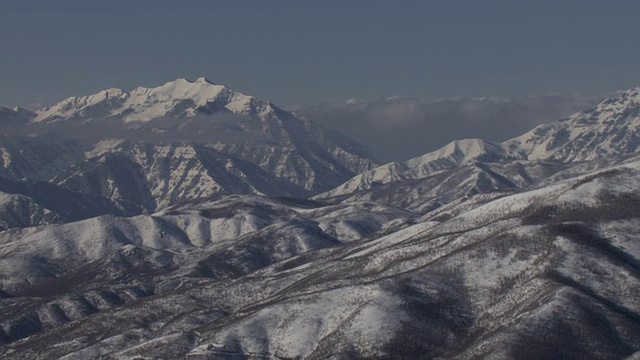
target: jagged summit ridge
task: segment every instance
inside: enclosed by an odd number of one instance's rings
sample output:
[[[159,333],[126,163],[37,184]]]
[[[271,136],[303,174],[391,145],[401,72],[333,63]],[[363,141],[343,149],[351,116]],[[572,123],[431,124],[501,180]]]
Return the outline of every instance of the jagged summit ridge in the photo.
[[[463,139],[453,141],[440,149],[408,160],[404,162],[393,162],[362,172],[338,187],[320,196],[324,197],[330,197],[347,194],[362,190],[369,189],[373,186],[407,180],[424,178],[437,172],[477,162],[490,162],[508,159],[515,160],[523,157],[516,153],[509,152],[499,143],[488,142],[480,139]]]
[[[68,98],[50,107],[44,108],[38,111],[34,122],[47,122],[59,120],[82,118],[86,119],[121,117],[124,122],[145,122],[164,117],[190,117],[200,114],[208,114],[221,111],[244,115],[254,112],[262,115],[273,111],[269,103],[216,84],[205,78],[201,77],[194,81],[181,78],[154,88],[138,87],[128,92],[121,89],[113,88],[104,90],[92,95]]]
[[[205,83],[213,85],[215,85],[217,84],[205,77],[200,77],[196,79],[195,83]]]

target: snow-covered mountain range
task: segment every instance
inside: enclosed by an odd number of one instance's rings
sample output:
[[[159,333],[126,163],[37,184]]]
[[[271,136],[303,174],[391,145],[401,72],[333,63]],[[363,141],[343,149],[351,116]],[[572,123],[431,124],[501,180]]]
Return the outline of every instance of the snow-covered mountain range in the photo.
[[[88,192],[117,201],[133,201],[151,211],[177,203],[221,193],[249,193],[273,195],[306,196],[327,190],[375,164],[364,147],[350,139],[279,108],[271,103],[237,92],[202,78],[192,82],[181,78],[156,88],[137,88],[129,92],[117,89],[105,90],[93,95],[69,98],[34,113],[27,124],[14,131],[26,135],[18,138],[13,136],[2,139],[3,175],[18,179],[24,176],[41,180],[50,180],[76,191]]]
[[[638,230],[640,162],[636,159],[627,163],[558,182],[542,188],[510,195],[480,194],[435,211],[419,219],[405,211],[368,202],[326,206],[318,202],[238,196],[184,205],[150,216],[128,218],[102,217],[66,224],[0,233],[3,298],[1,349],[3,357],[127,358],[145,356],[210,358],[231,357],[359,357],[418,356],[456,358],[492,357],[497,358],[567,357],[622,358],[640,350],[637,262],[639,257]]]
[[[392,162],[361,173],[338,187],[316,197],[320,199],[337,198],[343,200],[350,195],[359,198],[380,197],[369,193],[381,192],[376,188],[384,184],[392,184],[385,188],[394,188],[397,197],[408,201],[407,196],[418,188],[417,183],[424,182],[428,184],[438,178],[437,184],[429,185],[429,191],[442,184],[443,178],[450,182],[455,173],[466,167],[475,167],[474,175],[457,176],[460,182],[443,185],[448,189],[455,189],[460,196],[468,191],[475,193],[505,188],[520,189],[528,187],[548,177],[551,172],[563,170],[588,161],[605,162],[636,154],[640,146],[640,87],[619,94],[600,103],[593,108],[547,124],[543,124],[520,136],[501,143],[494,143],[476,139],[457,140],[436,151],[402,162]],[[424,200],[425,196],[419,194],[420,200]],[[405,187],[405,192],[396,188]]]
[[[30,116],[25,128],[33,137],[2,138],[3,168],[0,197],[0,358],[43,358],[179,358],[200,359],[235,358],[365,358],[620,359],[640,356],[640,161],[638,131],[640,120],[640,92],[637,88],[611,98],[588,110],[539,127],[501,144],[475,139],[455,141],[439,150],[410,160],[375,167],[358,144],[271,105],[199,79],[195,82],[178,80],[155,89],[109,90],[92,96],[70,99]],[[126,129],[130,137],[83,140],[50,138],[46,144],[29,140],[63,129],[103,129],[100,124]],[[216,131],[232,128],[249,137],[213,142],[187,140],[200,125],[212,124]],[[184,137],[178,141],[165,141],[168,135]],[[191,120],[197,127],[185,129]]]
[[[91,120],[115,117],[121,117],[125,123],[134,122],[146,122],[169,116],[174,117],[191,117],[201,114],[209,114],[222,111],[227,111],[235,114],[244,115],[256,114],[263,120],[268,120],[269,114],[275,111],[274,107],[269,103],[241,93],[233,91],[222,85],[217,85],[203,77],[192,82],[186,79],[178,79],[155,88],[138,87],[129,92],[114,88],[104,90],[92,95],[68,98],[52,106],[37,111],[34,122],[47,122],[74,119]]]
[[[586,161],[620,155],[634,154],[640,146],[640,88],[635,88],[608,99],[590,109],[552,123],[540,125],[529,132],[508,141],[503,144],[505,148],[524,154],[529,160],[544,159],[554,159],[566,162]]]

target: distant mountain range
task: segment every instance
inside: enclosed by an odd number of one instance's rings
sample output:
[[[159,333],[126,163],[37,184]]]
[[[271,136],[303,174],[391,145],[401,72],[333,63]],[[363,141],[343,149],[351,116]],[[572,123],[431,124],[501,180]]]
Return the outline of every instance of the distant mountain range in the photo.
[[[372,199],[398,205],[397,201],[403,201],[403,206],[414,210],[424,208],[428,209],[461,196],[497,190],[520,190],[531,186],[557,172],[581,165],[588,170],[594,168],[583,163],[593,161],[600,166],[637,153],[640,146],[640,89],[632,89],[604,101],[590,109],[550,123],[540,125],[525,134],[501,143],[488,142],[480,139],[457,140],[436,151],[402,162],[392,162],[364,172],[358,175],[336,188],[316,197],[321,200],[334,197],[344,200],[349,197],[359,199]],[[453,196],[444,193],[453,192]]]
[[[399,161],[409,159],[437,149],[456,139],[467,138],[481,138],[488,141],[500,142],[519,135],[538,125],[556,119],[562,118],[591,107],[614,94],[575,94],[552,94],[510,98],[492,97],[470,98],[454,98],[427,100],[397,96],[368,101],[353,99],[342,102],[307,105],[294,105],[287,108],[304,117],[354,138],[369,148],[376,158],[386,162],[394,160]]]
[[[95,95],[69,99],[31,114],[9,108],[1,111],[8,134],[0,140],[3,163],[0,184],[0,358],[42,358],[179,358],[200,359],[232,358],[385,359],[394,358],[509,359],[626,359],[640,356],[640,138],[640,88],[620,93],[585,111],[543,125],[502,143],[465,138],[413,159],[377,166],[360,144],[275,106],[201,79],[194,82],[180,79],[154,89],[106,90]]]

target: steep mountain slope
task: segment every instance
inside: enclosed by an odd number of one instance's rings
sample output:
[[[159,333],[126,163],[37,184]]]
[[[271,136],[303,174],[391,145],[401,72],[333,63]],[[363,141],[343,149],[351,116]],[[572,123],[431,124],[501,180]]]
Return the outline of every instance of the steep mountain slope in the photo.
[[[636,153],[640,145],[640,87],[622,93],[606,100],[586,111],[577,113],[567,118],[548,124],[543,124],[520,136],[505,142],[504,147],[521,153],[529,159],[554,159],[566,162],[571,162],[591,160],[613,156]]]
[[[32,137],[5,135],[0,136],[0,176],[16,180],[27,178],[34,180],[49,181],[59,173],[73,164],[84,159],[85,146],[79,140],[57,139],[42,137]]]
[[[234,197],[171,208],[153,217],[103,218],[36,230],[15,232],[2,238],[3,304],[1,313],[3,356],[19,358],[65,356],[69,358],[159,356],[201,358],[231,357],[382,358],[390,356],[464,358],[624,358],[640,350],[639,258],[640,160],[636,160],[519,194],[479,194],[429,214],[411,226],[394,231],[395,218],[405,223],[410,217],[373,204],[325,206],[313,202],[244,197]],[[348,220],[345,214],[374,221],[370,230],[346,237],[328,233],[329,223]],[[52,256],[42,263],[42,250],[68,260],[62,265]],[[38,277],[25,277],[26,273],[57,279],[37,284]],[[362,220],[353,222],[351,228],[361,230]]]

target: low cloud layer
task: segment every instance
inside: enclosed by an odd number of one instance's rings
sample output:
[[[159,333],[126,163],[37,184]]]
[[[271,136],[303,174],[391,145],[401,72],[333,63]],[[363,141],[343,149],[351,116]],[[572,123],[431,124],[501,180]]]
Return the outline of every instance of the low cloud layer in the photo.
[[[416,99],[395,97],[368,102],[350,100],[340,103],[290,107],[295,112],[321,124],[350,136],[366,145],[380,161],[403,160],[437,149],[455,139],[468,138],[480,138],[491,141],[502,141],[519,135],[539,124],[556,120],[582,110],[588,109],[607,96],[601,95],[565,94],[563,95],[545,95],[511,99],[491,98],[469,99],[449,99],[430,102],[422,102]]]
[[[42,124],[34,124],[27,126],[20,126],[25,123],[17,123],[13,124],[0,121],[0,131],[12,136],[34,136],[84,140],[88,142],[95,142],[109,138],[156,143],[178,142],[227,143],[242,141],[265,141],[266,137],[261,131],[260,127],[253,124],[249,119],[231,114],[222,113],[203,116],[197,116],[189,118],[165,118],[157,119],[148,123],[123,123],[121,118],[98,119],[89,121],[75,120],[68,120]]]

